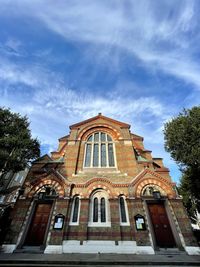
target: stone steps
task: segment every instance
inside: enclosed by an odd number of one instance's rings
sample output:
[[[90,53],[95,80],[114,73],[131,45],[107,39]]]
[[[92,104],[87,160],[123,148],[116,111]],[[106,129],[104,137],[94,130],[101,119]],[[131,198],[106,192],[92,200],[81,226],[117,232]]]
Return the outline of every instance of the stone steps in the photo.
[[[29,267],[34,266],[58,266],[56,267],[64,266],[68,267],[93,266],[109,267],[116,266],[120,267],[125,266],[174,266],[200,266],[200,256],[190,256],[185,254],[173,255],[133,255],[117,254],[119,255],[111,254],[62,254],[58,255],[48,254],[37,254],[17,253],[15,254],[0,254],[0,266],[21,266],[21,267],[25,266]]]

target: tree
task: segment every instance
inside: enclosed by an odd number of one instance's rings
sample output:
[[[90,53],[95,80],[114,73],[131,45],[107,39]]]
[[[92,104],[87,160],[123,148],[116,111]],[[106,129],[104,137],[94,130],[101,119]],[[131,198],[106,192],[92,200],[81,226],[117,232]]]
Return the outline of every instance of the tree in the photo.
[[[4,108],[0,108],[0,175],[1,175],[10,171],[17,172],[24,169],[29,162],[39,157],[40,153],[40,146],[38,140],[31,137],[31,132],[29,128],[30,124],[26,116],[21,116],[20,114],[11,112],[10,109]]]
[[[183,203],[187,210],[189,216],[192,222],[195,223],[196,221],[197,212],[198,208],[198,202],[196,198],[195,198],[191,188],[192,184],[191,177],[184,173],[183,174],[181,178],[180,185],[178,186],[178,190],[179,194],[183,197]]]
[[[199,204],[200,202],[200,144],[200,106],[196,106],[191,109],[185,109],[175,118],[165,124],[164,129],[165,148],[167,152],[170,152],[171,156],[178,164],[183,174],[179,188],[180,193],[183,195],[183,200],[188,210],[189,214],[195,216],[195,209],[200,210]]]

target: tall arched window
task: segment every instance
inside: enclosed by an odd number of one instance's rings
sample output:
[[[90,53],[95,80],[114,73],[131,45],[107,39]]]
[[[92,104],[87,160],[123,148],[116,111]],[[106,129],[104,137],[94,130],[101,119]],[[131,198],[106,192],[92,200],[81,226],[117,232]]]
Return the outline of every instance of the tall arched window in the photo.
[[[119,199],[119,204],[120,220],[120,224],[123,225],[129,225],[130,223],[129,224],[129,219],[127,205],[126,201],[124,196],[120,196]]]
[[[106,192],[102,190],[98,190],[91,196],[90,203],[90,207],[89,226],[111,226],[110,217],[110,210],[109,205],[108,196]]]
[[[86,143],[85,158],[84,163],[84,167],[115,167],[114,145],[112,138],[107,134],[103,132],[96,132],[89,136]]]
[[[70,224],[75,224],[76,226],[79,222],[80,205],[80,200],[79,196],[75,196],[77,197],[74,197],[72,207],[71,217]]]

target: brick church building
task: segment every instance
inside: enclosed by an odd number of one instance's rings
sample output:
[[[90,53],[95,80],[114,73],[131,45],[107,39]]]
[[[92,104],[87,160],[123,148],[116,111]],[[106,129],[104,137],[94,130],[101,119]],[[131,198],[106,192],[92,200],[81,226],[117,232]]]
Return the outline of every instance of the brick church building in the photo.
[[[17,201],[12,216],[12,222],[3,247],[4,252],[25,252],[37,251],[47,253],[108,253],[153,254],[161,250],[185,251],[190,254],[198,253],[199,249],[193,235],[191,225],[183,206],[181,198],[177,193],[175,185],[172,181],[168,169],[164,166],[161,158],[152,158],[151,151],[144,149],[142,137],[130,132],[130,125],[104,116],[100,114],[92,118],[70,126],[70,134],[59,139],[59,145],[57,151],[51,153],[51,157],[45,155],[34,162],[25,181],[24,192]]]

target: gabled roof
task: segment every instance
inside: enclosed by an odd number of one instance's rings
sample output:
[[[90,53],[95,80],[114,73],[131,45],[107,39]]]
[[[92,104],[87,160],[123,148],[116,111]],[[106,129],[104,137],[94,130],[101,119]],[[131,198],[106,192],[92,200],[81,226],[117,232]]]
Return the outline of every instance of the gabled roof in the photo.
[[[143,141],[144,139],[144,138],[138,135],[132,133],[132,135],[131,133],[132,137],[136,140],[140,140]]]
[[[67,136],[64,136],[58,139],[60,141],[66,141],[69,136],[70,135],[65,135]]]
[[[121,127],[130,128],[130,125],[116,120],[110,118],[102,115],[100,112],[97,116],[91,118],[75,124],[71,125],[70,128],[71,129],[79,127],[82,125],[83,125],[87,123],[94,122],[99,119],[102,119],[106,121],[114,123],[120,126]]]
[[[45,164],[45,165],[49,164],[60,163],[64,163],[64,158],[63,156],[59,157],[61,158],[53,159],[48,156],[48,154],[46,154],[44,155],[33,162],[35,164],[39,163],[40,164]]]
[[[32,162],[34,163],[38,163],[49,162],[53,160],[48,156],[50,155],[46,154],[40,157],[34,161]]]

